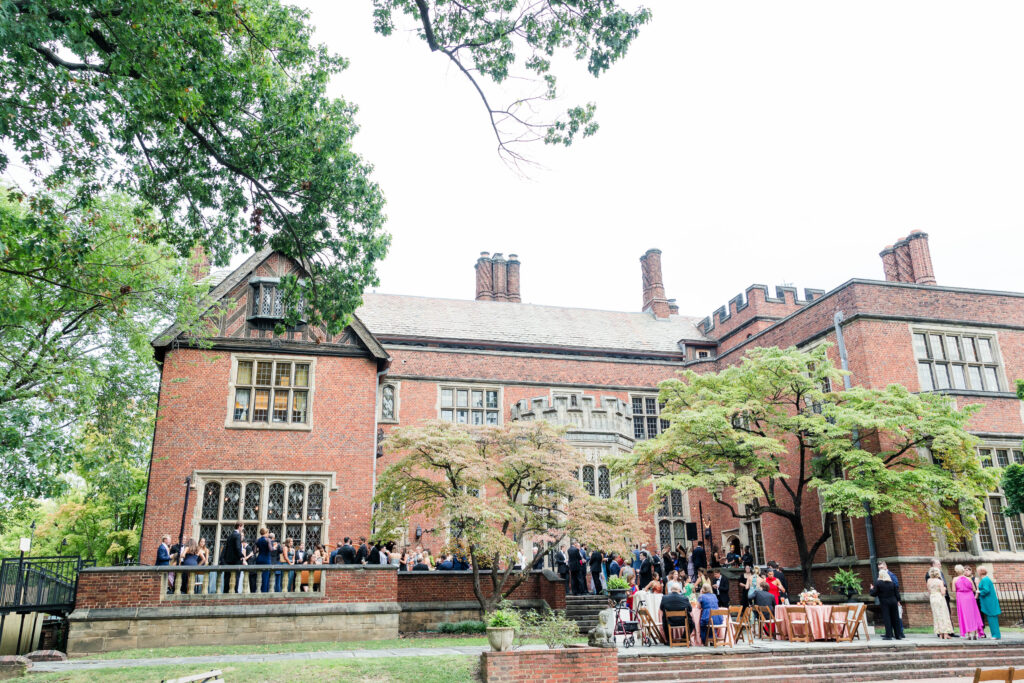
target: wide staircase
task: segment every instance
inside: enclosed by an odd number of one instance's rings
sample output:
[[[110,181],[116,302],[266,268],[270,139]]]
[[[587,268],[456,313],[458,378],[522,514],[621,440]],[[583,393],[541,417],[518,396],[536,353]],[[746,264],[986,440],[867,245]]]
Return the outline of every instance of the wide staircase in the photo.
[[[577,622],[581,633],[586,634],[589,630],[597,625],[598,613],[608,607],[609,598],[605,595],[567,595],[566,600],[566,617]]]
[[[642,647],[619,659],[619,682],[642,681],[646,683],[665,681],[807,683],[836,683],[854,681],[882,681],[963,677],[973,677],[975,668],[1024,667],[1024,641],[960,643],[895,647],[872,641],[870,646],[855,644],[825,650],[819,647],[763,650],[696,652],[691,647],[677,654],[645,655]]]

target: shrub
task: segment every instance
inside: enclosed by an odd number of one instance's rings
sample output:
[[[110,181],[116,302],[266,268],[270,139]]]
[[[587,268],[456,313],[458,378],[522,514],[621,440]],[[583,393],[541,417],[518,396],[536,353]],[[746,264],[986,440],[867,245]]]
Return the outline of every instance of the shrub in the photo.
[[[522,627],[522,618],[515,609],[501,608],[489,613],[487,620],[487,626],[493,628],[513,628],[519,631]]]
[[[546,611],[542,612],[529,612],[522,615],[522,629],[524,635],[542,640],[551,649],[565,647],[576,642],[580,635],[578,624],[574,621],[566,618],[564,611]]]
[[[616,590],[627,589],[629,585],[627,580],[621,577],[617,576],[613,576],[608,578],[607,583],[607,588],[610,590]]]
[[[486,629],[486,624],[482,621],[469,620],[450,623],[444,623],[439,626],[440,633],[455,634],[474,634],[485,633]]]

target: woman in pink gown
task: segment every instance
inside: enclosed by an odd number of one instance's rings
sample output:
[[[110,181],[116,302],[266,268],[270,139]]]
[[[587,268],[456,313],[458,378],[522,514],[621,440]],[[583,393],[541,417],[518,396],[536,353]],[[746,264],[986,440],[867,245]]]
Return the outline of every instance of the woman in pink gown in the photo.
[[[965,575],[963,566],[958,564],[954,569],[957,576],[953,582],[956,595],[956,604],[961,637],[975,639],[984,633],[984,627],[976,599],[975,587],[973,581]]]

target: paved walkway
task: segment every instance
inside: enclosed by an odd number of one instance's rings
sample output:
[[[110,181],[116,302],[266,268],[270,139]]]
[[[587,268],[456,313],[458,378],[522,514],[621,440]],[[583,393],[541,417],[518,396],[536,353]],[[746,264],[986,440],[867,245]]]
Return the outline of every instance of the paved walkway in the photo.
[[[401,648],[366,650],[341,650],[277,653],[209,655],[186,657],[126,659],[75,659],[64,662],[38,662],[33,665],[32,671],[42,673],[118,668],[188,665],[294,661],[329,659],[442,656],[447,655],[477,655],[489,649],[489,646],[453,646],[428,648]],[[732,648],[671,648],[664,646],[619,648],[620,657],[696,654],[728,655],[732,654],[778,652],[799,650],[822,651],[837,651],[848,647],[907,648],[922,646],[959,646],[975,644],[993,644],[992,640],[967,641],[959,639],[941,640],[931,635],[910,634],[904,641],[885,641],[875,637],[869,642],[859,641],[851,644],[826,642],[792,643],[785,641],[755,641],[753,645],[742,643]],[[1001,642],[1007,646],[1024,645],[1024,634],[1005,635]],[[521,650],[544,650],[546,645],[522,645]],[[944,683],[952,683],[962,679],[935,679]]]

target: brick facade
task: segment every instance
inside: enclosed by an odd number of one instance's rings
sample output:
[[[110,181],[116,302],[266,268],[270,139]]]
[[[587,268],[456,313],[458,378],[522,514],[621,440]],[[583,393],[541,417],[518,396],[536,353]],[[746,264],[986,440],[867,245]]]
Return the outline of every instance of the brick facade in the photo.
[[[572,647],[564,649],[496,652],[486,652],[481,655],[481,678],[486,683],[612,683],[618,681],[618,652],[616,648]]]
[[[518,260],[514,288],[508,263],[482,255],[475,276],[478,301],[461,301],[369,294],[348,331],[332,339],[314,329],[279,334],[248,321],[246,296],[252,296],[246,278],[290,272],[294,267],[270,252],[257,255],[214,290],[234,303],[218,319],[213,348],[199,350],[168,334],[156,344],[162,363],[162,380],[141,558],[151,563],[161,534],[178,535],[184,477],[202,471],[333,472],[336,485],[330,492],[324,537],[332,544],[343,536],[369,535],[373,479],[394,457],[375,458],[379,382],[393,383],[397,395],[395,419],[379,423],[382,431],[440,417],[441,386],[466,385],[499,389],[501,422],[511,419],[514,404],[567,392],[599,401],[614,398],[629,404],[633,395],[655,395],[658,383],[685,368],[709,373],[739,362],[746,350],[759,346],[804,346],[835,341],[833,318],[841,310],[853,384],[879,388],[895,382],[920,390],[911,334],[914,329],[964,330],[993,336],[998,355],[1000,391],[946,391],[959,402],[982,405],[970,426],[983,439],[1019,444],[1024,435],[1021,404],[1011,392],[1013,380],[1024,376],[1024,294],[936,286],[925,234],[916,233],[884,253],[887,281],[853,279],[829,292],[754,285],[706,318],[679,316],[661,284],[661,254],[646,253],[643,265],[643,313],[616,313],[518,304]],[[232,354],[244,350],[316,357],[316,388],[309,431],[239,430],[225,427]],[[949,553],[924,524],[877,514],[873,522],[878,554],[899,574],[905,565],[909,590],[923,591],[922,563],[939,554],[948,566],[958,562],[993,565],[996,581],[1024,576],[1024,552]],[[711,521],[714,543],[722,546],[728,533],[748,542],[740,523],[702,491],[689,491],[684,517],[695,521],[698,501]],[[799,564],[788,521],[767,514],[761,521],[766,555],[789,567]],[[866,576],[868,552],[864,519],[853,519],[855,557],[830,561],[825,547],[817,555],[816,584],[840,566],[853,565]],[[433,520],[414,518],[409,522],[409,541],[438,551],[447,536]],[[645,488],[636,495],[636,507],[656,543],[656,524]],[[803,511],[805,527],[818,529],[823,521],[812,492]],[[462,582],[423,590],[470,600]],[[196,490],[186,514],[186,536],[197,533]],[[399,579],[399,601],[406,581],[430,583],[432,578]]]

